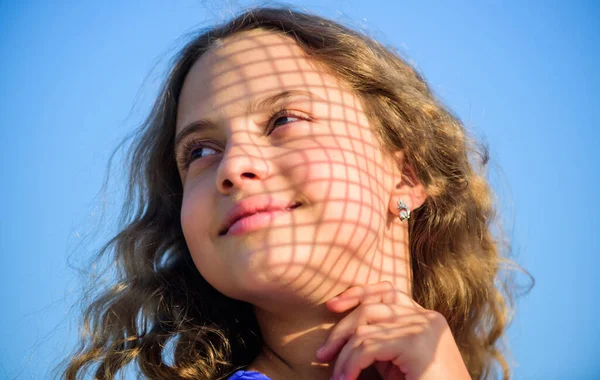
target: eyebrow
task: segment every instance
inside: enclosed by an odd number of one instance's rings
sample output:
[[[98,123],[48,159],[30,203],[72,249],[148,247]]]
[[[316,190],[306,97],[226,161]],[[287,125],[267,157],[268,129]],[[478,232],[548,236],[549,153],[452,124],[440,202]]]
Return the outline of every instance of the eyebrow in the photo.
[[[261,110],[267,108],[271,107],[281,101],[286,100],[293,97],[302,97],[315,98],[322,99],[316,95],[309,91],[303,90],[286,90],[266,97],[263,99],[259,99],[252,102],[248,108],[248,113],[253,113]]]
[[[263,109],[269,108],[281,101],[294,97],[301,97],[316,98],[320,100],[324,100],[321,97],[309,91],[303,90],[287,90],[285,91],[279,92],[261,99],[258,99],[251,102],[248,108],[248,113],[254,113]],[[193,122],[187,125],[176,135],[175,142],[175,148],[188,136],[195,133],[203,131],[213,131],[219,128],[214,123],[205,119],[201,119]]]
[[[218,129],[215,124],[207,120],[201,119],[203,120],[198,120],[193,122],[189,124],[185,127],[176,135],[175,142],[175,150],[183,140],[188,136],[196,133],[202,131],[210,131]]]

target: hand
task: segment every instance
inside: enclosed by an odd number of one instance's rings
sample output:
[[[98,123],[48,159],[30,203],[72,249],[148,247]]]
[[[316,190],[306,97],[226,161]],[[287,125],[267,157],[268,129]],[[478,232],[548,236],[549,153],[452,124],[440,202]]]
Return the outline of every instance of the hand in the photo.
[[[327,340],[317,353],[317,359],[322,362],[328,362],[336,358],[332,380],[356,380],[362,371],[373,364],[383,380],[410,380],[471,379],[446,320],[441,314],[421,307],[406,294],[397,290],[390,281],[381,283],[352,287],[326,302],[327,308],[333,312],[342,313],[357,307],[333,327]]]

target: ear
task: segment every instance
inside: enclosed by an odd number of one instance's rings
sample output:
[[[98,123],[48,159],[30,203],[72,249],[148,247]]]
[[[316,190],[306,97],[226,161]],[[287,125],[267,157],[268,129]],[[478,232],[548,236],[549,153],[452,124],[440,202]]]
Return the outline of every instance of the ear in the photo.
[[[389,203],[389,210],[393,215],[399,216],[398,201],[402,200],[412,212],[425,202],[427,195],[424,187],[419,180],[410,164],[406,161],[405,156],[403,151],[398,151],[393,154],[393,159],[395,166],[393,173],[393,188],[391,189]]]

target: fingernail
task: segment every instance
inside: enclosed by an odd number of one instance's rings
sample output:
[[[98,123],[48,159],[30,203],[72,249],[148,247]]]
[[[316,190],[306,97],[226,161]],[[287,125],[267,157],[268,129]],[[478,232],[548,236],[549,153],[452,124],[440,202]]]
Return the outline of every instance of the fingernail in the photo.
[[[318,348],[317,353],[316,351],[317,356],[322,356],[322,355],[325,351],[325,345],[322,345],[322,346]]]
[[[330,299],[331,302],[335,302],[339,300],[341,298],[338,296],[336,296]]]

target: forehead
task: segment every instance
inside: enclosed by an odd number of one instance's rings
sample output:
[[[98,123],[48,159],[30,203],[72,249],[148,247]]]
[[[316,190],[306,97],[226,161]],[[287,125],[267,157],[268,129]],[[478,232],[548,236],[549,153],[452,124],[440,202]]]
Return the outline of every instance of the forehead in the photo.
[[[339,102],[354,100],[352,95],[335,76],[329,74],[327,69],[308,58],[300,47],[292,38],[268,31],[257,30],[241,33],[225,39],[210,49],[193,65],[185,80],[180,96],[177,117],[177,125],[178,131],[182,126],[199,119],[217,118],[225,116],[230,117],[242,114],[249,103],[256,99],[278,92],[289,90],[300,90],[309,91],[328,101]]]

